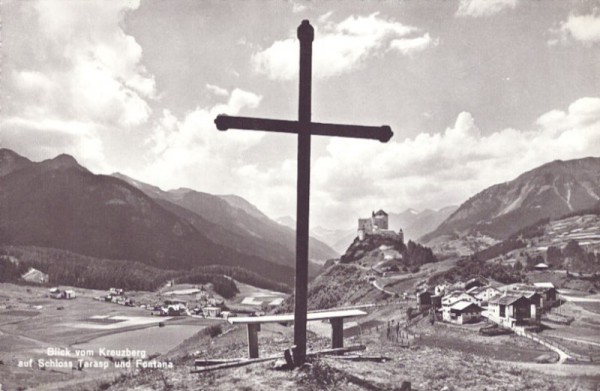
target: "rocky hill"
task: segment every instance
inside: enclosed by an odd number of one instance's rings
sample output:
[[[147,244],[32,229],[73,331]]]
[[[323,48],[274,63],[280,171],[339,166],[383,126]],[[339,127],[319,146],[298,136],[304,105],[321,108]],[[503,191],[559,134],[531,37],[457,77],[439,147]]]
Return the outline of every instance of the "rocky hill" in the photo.
[[[12,151],[2,150],[0,161],[2,165],[0,180],[0,244],[32,245],[62,249],[99,258],[133,260],[161,268],[180,269],[212,264],[240,266],[277,280],[288,282],[293,281],[293,268],[281,264],[276,264],[260,256],[245,253],[212,241],[198,226],[210,227],[212,222],[198,219],[196,226],[165,207],[137,188],[115,177],[93,174],[67,155],[37,163],[15,157]]]
[[[432,251],[428,248],[411,241],[405,244],[396,237],[392,236],[376,235],[367,235],[364,240],[355,239],[345,253],[340,259],[340,264],[357,263],[362,266],[369,267],[376,269],[398,271],[411,269],[415,270],[427,263],[437,262],[437,258],[433,255]]]
[[[568,213],[592,207],[600,198],[600,158],[591,158],[563,161],[558,160],[544,165],[523,174],[511,181],[490,187],[472,197],[464,203],[434,231],[424,236],[421,241],[425,243],[444,235],[455,235],[459,237],[478,234],[497,239],[505,239],[515,232],[543,218],[555,218]]]
[[[397,235],[366,235],[364,240],[355,239],[339,261],[329,261],[325,266],[322,272],[310,283],[308,301],[310,309],[320,309],[359,304],[374,303],[388,299],[390,295],[373,285],[374,278],[373,274],[389,274],[397,277],[405,276],[409,279],[414,279],[414,273],[419,271],[422,265],[438,262],[430,249],[410,241],[405,245]],[[280,310],[284,312],[293,310],[294,296],[287,298]]]

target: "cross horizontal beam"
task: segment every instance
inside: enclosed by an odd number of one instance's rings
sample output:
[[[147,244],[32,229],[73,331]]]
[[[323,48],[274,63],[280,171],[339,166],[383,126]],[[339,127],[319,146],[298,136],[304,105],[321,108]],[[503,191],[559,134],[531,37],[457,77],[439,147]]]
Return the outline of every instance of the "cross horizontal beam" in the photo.
[[[239,117],[235,116],[219,115],[214,121],[218,130],[223,131],[234,128],[239,129],[298,134],[302,131],[310,130],[310,135],[325,136],[331,136],[366,139],[374,139],[383,142],[389,141],[394,134],[389,126],[367,126],[347,125],[320,123],[312,122],[305,124],[298,121],[278,120],[247,117]]]

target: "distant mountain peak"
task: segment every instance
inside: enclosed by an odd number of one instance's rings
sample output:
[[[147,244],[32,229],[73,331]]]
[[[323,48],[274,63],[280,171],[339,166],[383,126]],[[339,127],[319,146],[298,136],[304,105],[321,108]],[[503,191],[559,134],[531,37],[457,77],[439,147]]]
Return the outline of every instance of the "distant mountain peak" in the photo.
[[[183,195],[191,192],[195,192],[195,190],[188,188],[184,187],[180,187],[180,188],[169,190],[168,191],[169,193],[179,195]]]
[[[260,219],[267,220],[271,219],[266,215],[257,207],[244,198],[237,195],[228,194],[226,195],[220,195],[218,196],[232,206],[232,207],[240,209],[253,216]]]
[[[55,157],[55,158],[43,161],[42,163],[49,167],[56,169],[61,169],[73,167],[78,167],[82,168],[74,157],[70,155],[66,154],[61,154]]]
[[[30,160],[24,157],[9,149],[4,148],[0,148],[0,177],[8,174],[12,172],[20,169],[32,163]]]
[[[5,148],[0,148],[0,158],[9,157],[16,157],[25,158],[13,151],[9,149]]]

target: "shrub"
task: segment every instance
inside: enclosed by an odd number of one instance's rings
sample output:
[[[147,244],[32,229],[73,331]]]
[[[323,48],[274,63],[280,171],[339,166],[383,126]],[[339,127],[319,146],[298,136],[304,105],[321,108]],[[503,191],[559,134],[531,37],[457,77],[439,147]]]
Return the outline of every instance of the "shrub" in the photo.
[[[216,324],[208,327],[207,326],[206,333],[206,334],[213,338],[221,334],[222,334],[222,328],[220,324]]]

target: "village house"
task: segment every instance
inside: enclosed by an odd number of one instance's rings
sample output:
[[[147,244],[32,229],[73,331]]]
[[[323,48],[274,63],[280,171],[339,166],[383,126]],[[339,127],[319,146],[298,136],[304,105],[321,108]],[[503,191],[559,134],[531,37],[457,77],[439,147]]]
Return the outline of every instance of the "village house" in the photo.
[[[534,285],[519,283],[515,284],[511,284],[501,288],[504,291],[515,294],[522,294],[533,302],[540,309],[548,308],[547,304],[545,303],[545,299],[543,289],[539,288]]]
[[[119,288],[114,288],[112,286],[109,290],[109,295],[114,296],[120,296],[124,295],[124,290]]]
[[[551,308],[556,305],[557,299],[557,294],[558,292],[555,286],[550,282],[539,282],[533,284],[537,292],[541,294],[543,299],[542,304],[542,309],[547,309]]]
[[[424,291],[418,292],[416,295],[417,300],[417,304],[419,311],[422,311],[431,307],[432,302],[431,301],[431,293],[426,290]]]
[[[486,285],[488,286],[476,286],[469,289],[469,290],[466,292],[477,300],[477,304],[481,306],[487,306],[489,299],[498,294],[502,292],[496,288]]]
[[[434,291],[435,295],[444,295],[446,291],[450,286],[451,285],[447,282],[444,282],[435,286]]]
[[[539,312],[536,306],[536,304],[522,294],[509,294],[505,293],[492,297],[488,302],[488,308],[487,312],[489,317],[493,320],[506,326],[511,327],[517,325],[521,325],[533,322],[537,322],[539,319]]]
[[[234,313],[230,311],[223,311],[222,310],[221,315],[222,318],[227,320],[228,319],[235,316],[235,313]]]
[[[443,296],[441,301],[442,307],[448,307],[452,305],[457,302],[462,301],[473,303],[477,304],[477,300],[472,296],[466,292],[462,290],[455,290]]]
[[[48,283],[49,279],[49,278],[48,274],[41,272],[41,271],[34,268],[30,268],[26,273],[21,276],[21,278],[25,281],[33,283],[44,284]]]
[[[167,305],[155,308],[151,313],[152,315],[169,316],[179,316],[184,315],[187,311],[186,307],[181,304],[167,304]]]
[[[221,312],[221,308],[219,307],[203,307],[202,310],[204,316],[208,318],[215,318],[220,316]]]
[[[174,298],[176,299],[168,299],[164,300],[164,304],[168,306],[173,305],[179,305],[183,307],[187,307],[187,302],[184,300]]]
[[[476,277],[469,280],[465,283],[464,288],[467,291],[475,287],[481,287],[485,285],[486,285],[487,281],[482,281],[483,279],[484,278]]]
[[[442,309],[442,319],[447,322],[461,324],[476,322],[482,319],[481,314],[483,309],[476,304],[470,302],[464,301],[460,301],[453,304]]]
[[[57,287],[53,288],[52,287],[49,291],[50,293],[50,297],[54,299],[73,299],[76,297],[76,293],[72,290],[62,290]]]
[[[542,295],[535,291],[523,291],[522,293],[525,297],[529,299],[532,304],[535,304],[536,308],[541,309],[543,306],[543,299]]]

